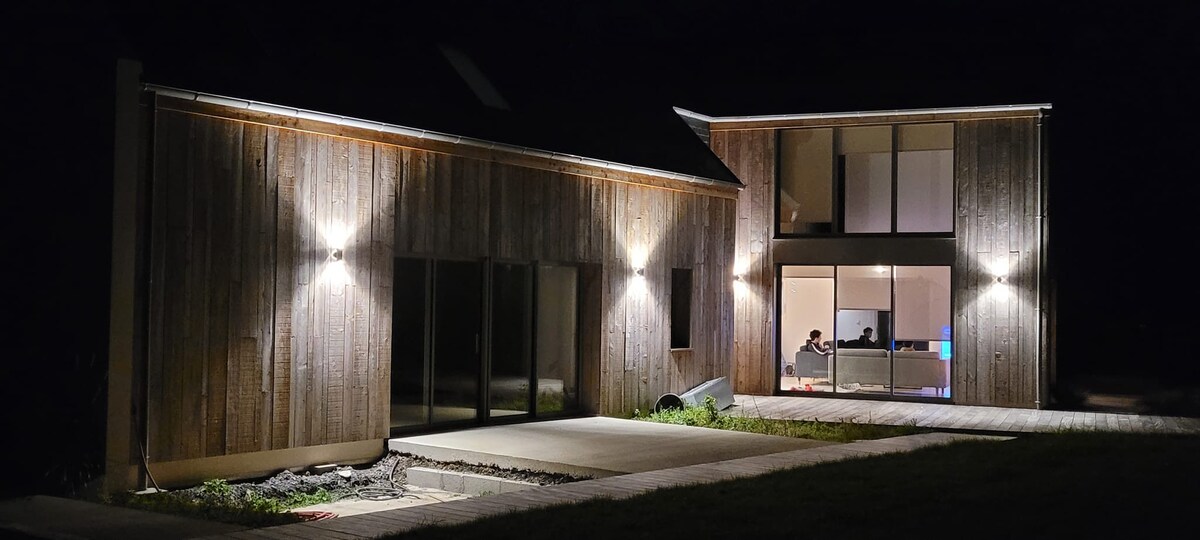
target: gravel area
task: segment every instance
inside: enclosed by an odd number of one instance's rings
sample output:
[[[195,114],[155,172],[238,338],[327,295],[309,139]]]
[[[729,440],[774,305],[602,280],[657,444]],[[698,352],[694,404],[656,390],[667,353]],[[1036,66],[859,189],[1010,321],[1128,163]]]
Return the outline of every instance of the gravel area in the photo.
[[[333,471],[317,474],[307,473],[297,474],[285,470],[268,479],[256,482],[242,482],[229,485],[234,495],[242,495],[248,491],[255,491],[264,496],[275,498],[284,498],[294,493],[312,493],[321,488],[339,497],[350,495],[357,488],[372,486],[387,487],[398,487],[406,482],[406,471],[408,467],[422,467],[464,472],[547,485],[567,483],[587,479],[570,475],[537,471],[506,469],[493,466],[476,465],[459,462],[442,462],[390,451],[384,458],[366,467],[340,467]],[[198,485],[189,490],[203,489]]]

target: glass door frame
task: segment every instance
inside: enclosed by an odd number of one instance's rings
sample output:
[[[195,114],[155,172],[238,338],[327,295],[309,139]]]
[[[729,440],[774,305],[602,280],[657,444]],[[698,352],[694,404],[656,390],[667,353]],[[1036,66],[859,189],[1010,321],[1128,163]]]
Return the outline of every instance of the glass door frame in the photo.
[[[774,267],[774,317],[775,325],[773,350],[774,382],[772,386],[772,395],[783,396],[858,399],[885,401],[896,401],[946,404],[954,402],[954,393],[951,387],[950,397],[934,397],[897,394],[893,383],[887,394],[838,393],[836,375],[837,365],[836,348],[833,357],[830,378],[834,390],[829,392],[811,392],[784,390],[782,383],[782,377],[784,362],[782,352],[782,330],[783,268],[791,266],[828,266],[834,268],[834,322],[833,335],[836,344],[837,285],[838,268],[844,266],[875,266],[876,264],[841,264],[785,263],[775,262]],[[878,264],[891,268],[892,340],[895,340],[894,329],[896,322],[895,306],[896,300],[895,282],[896,267],[947,267],[950,272],[950,310],[952,351],[957,351],[956,343],[958,324],[955,325],[957,300],[954,284],[955,265],[939,264]],[[895,378],[894,351],[889,351],[889,382],[894,383]],[[950,365],[948,385],[954,385],[955,368],[952,354]]]
[[[485,257],[481,258],[413,254],[395,255],[393,259],[411,259],[422,261],[425,266],[425,293],[422,367],[423,371],[423,404],[426,408],[424,422],[396,427],[390,427],[392,419],[389,406],[389,436],[427,431],[436,431],[483,425],[497,425],[518,423],[542,419],[563,418],[577,416],[583,408],[579,402],[582,361],[581,347],[582,339],[583,289],[580,279],[584,263]],[[474,419],[433,422],[433,389],[437,367],[437,353],[435,345],[436,319],[437,264],[444,261],[479,263],[482,268],[481,282],[479,367],[477,378],[476,414]],[[530,268],[531,320],[530,339],[529,412],[493,418],[490,410],[493,326],[493,268],[495,264],[523,265]],[[573,377],[576,399],[572,407],[551,413],[537,414],[538,377],[537,366],[537,313],[538,275],[542,266],[573,267],[576,271],[575,297],[574,362],[575,367]],[[395,362],[394,353],[388,361]],[[395,310],[393,306],[393,326]]]
[[[531,406],[530,419],[564,418],[578,415],[582,408],[580,391],[582,364],[581,343],[581,324],[583,313],[583,290],[581,278],[583,271],[583,263],[536,260],[532,262],[535,270],[533,278],[534,282],[533,294],[535,299],[533,310],[535,325],[533,337],[531,372]],[[575,323],[573,348],[574,352],[574,370],[573,383],[576,395],[576,401],[573,407],[569,408],[564,405],[564,410],[538,415],[536,395],[538,391],[537,358],[537,335],[536,330],[537,310],[536,299],[538,292],[539,275],[543,266],[571,267],[575,269]],[[564,390],[564,403],[565,405],[565,388]]]

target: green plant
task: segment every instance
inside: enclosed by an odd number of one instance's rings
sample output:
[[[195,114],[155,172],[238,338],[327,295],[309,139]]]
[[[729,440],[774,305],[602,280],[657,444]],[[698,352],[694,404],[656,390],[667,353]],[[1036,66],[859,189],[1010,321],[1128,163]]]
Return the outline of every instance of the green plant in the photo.
[[[201,491],[206,495],[220,499],[227,499],[232,497],[232,488],[225,479],[212,479],[204,482],[201,487]]]
[[[670,409],[644,415],[639,411],[635,411],[634,419],[654,422],[729,430],[837,442],[848,442],[856,440],[881,438],[913,434],[928,431],[911,423],[900,426],[884,426],[858,422],[853,419],[842,419],[836,422],[806,421],[768,419],[762,417],[734,416],[718,411],[713,396],[707,396],[701,405]]]
[[[320,487],[312,492],[297,492],[281,498],[269,497],[254,489],[239,490],[223,479],[212,479],[195,488],[185,490],[137,495],[127,493],[114,496],[108,500],[111,504],[150,511],[251,526],[264,526],[299,522],[298,516],[287,511],[295,508],[334,501],[334,494]]]

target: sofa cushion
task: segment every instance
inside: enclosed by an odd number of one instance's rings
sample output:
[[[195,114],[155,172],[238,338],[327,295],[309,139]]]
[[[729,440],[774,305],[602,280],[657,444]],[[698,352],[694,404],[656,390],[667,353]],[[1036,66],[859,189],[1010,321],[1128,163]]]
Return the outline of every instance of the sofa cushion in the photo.
[[[887,351],[882,349],[862,349],[847,348],[837,350],[836,352],[839,357],[847,357],[851,356],[856,357],[887,358]]]
[[[851,351],[839,351],[835,364],[836,382],[887,385],[894,373],[894,382],[896,386],[945,388],[948,384],[945,362],[938,358],[937,352],[925,351],[896,351],[894,359],[889,361],[886,350],[853,350]],[[879,352],[879,356],[869,355],[846,354],[846,352],[859,353]]]

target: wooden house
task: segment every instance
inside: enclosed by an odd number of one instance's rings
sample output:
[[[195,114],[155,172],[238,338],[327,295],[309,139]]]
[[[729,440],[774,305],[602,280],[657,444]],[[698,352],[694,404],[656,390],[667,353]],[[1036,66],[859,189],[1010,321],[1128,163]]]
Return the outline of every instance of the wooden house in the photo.
[[[738,273],[732,370],[736,391],[747,394],[824,395],[1036,408],[1046,405],[1053,371],[1053,309],[1046,248],[1049,236],[1046,161],[1049,104],[763,116],[715,117],[676,109],[746,185],[738,196],[734,272]],[[805,350],[813,330],[833,347],[828,357]]]
[[[692,164],[629,163],[141,83],[133,65],[121,65],[117,99],[107,487],[120,490],[142,484],[147,468],[161,485],[177,485],[215,476],[248,476],[321,463],[365,462],[382,454],[385,439],[396,433],[587,414],[624,415],[713,378],[729,376],[738,392],[843,396],[1036,406],[1045,399],[1048,342],[1044,250],[1045,228],[1043,106],[840,115],[716,118],[680,110],[679,128],[700,151]],[[831,355],[826,373],[797,371],[795,334],[817,319],[837,338],[838,306],[869,312],[880,337],[908,339],[946,368],[946,386],[936,391],[893,384],[893,365],[904,363],[891,343],[875,345],[889,378],[857,376]],[[841,292],[828,313],[792,321],[785,289],[802,277],[807,290]],[[934,230],[909,231],[905,204],[938,212]],[[808,189],[829,200],[825,210],[775,204],[811,198]],[[891,204],[886,217],[857,215],[862,200]],[[943,197],[926,205],[904,193],[912,182]],[[908,178],[910,164],[950,185]],[[887,221],[890,230],[859,233],[853,227]],[[949,316],[946,335],[927,332]],[[906,155],[910,145],[937,155]],[[814,176],[809,165],[819,162],[827,174]]]

